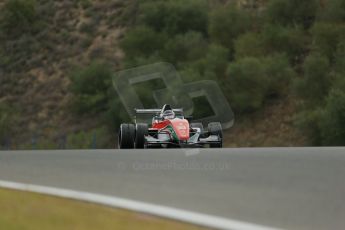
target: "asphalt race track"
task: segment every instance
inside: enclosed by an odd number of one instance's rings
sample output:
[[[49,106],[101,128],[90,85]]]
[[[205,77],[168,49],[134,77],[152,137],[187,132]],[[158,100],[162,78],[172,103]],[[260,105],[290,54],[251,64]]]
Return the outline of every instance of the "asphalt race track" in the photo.
[[[115,196],[198,212],[273,227],[288,229],[345,229],[345,148],[244,148],[242,149],[216,149],[116,150],[40,151],[6,151],[0,152],[0,180],[19,182],[70,189]]]

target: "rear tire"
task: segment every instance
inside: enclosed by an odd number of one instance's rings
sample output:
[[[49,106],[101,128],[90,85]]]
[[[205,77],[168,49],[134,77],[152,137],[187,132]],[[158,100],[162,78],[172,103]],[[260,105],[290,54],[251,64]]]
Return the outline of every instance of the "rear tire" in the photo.
[[[216,143],[210,144],[210,147],[213,148],[222,148],[223,136],[222,130],[222,126],[221,126],[220,122],[212,122],[208,124],[208,130],[210,135],[215,135],[219,137],[220,139],[220,143]]]
[[[145,136],[149,135],[148,134],[148,125],[144,123],[140,123],[136,124],[135,144],[135,148],[140,149],[146,148],[145,147],[145,143],[146,141]]]
[[[136,127],[132,124],[121,124],[118,136],[118,145],[120,149],[133,149],[134,147],[135,128]]]

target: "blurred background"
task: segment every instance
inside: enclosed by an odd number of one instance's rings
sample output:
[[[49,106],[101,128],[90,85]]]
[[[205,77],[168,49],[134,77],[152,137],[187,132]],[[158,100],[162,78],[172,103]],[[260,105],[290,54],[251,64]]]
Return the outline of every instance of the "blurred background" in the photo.
[[[233,127],[225,131],[225,146],[302,146],[345,145],[345,0],[339,0],[132,0],[128,1],[120,0],[5,0],[0,2],[0,149],[39,149],[114,148],[117,141],[116,133],[120,122],[131,121],[112,84],[113,73],[121,70],[162,61],[172,63],[186,83],[207,79],[217,81],[235,113],[236,121]],[[151,91],[166,88],[161,80],[153,80],[135,85],[136,91],[146,108],[156,107]],[[201,117],[209,113],[210,106],[205,98],[193,98],[195,117]]]

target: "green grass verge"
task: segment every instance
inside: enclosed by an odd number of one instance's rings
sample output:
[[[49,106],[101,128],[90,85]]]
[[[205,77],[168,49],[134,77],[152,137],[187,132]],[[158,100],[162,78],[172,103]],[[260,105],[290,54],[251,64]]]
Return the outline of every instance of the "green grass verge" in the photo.
[[[108,207],[66,199],[26,192],[17,191],[5,189],[0,189],[0,229],[13,230],[33,230],[42,229],[46,230],[65,229],[81,230],[96,229],[100,229],[104,230],[111,229],[139,229],[143,230],[148,229],[201,229],[201,228],[187,224],[159,218],[139,213],[136,213],[120,209],[116,209]]]

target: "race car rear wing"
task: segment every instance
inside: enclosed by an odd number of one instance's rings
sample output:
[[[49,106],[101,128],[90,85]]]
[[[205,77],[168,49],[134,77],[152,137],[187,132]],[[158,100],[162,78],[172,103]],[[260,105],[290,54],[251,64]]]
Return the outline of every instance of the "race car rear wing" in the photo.
[[[161,111],[161,109],[134,109],[136,114],[145,114],[158,115]],[[183,115],[183,109],[181,108],[177,108],[179,109],[173,109],[173,113],[174,112],[178,115]]]
[[[134,122],[137,123],[137,118],[141,118],[142,120],[145,116],[147,118],[143,120],[146,122],[150,122],[148,121],[152,119],[151,115],[152,116],[157,119],[159,119],[159,116],[161,112],[161,109],[134,109],[135,111]],[[194,116],[185,116],[184,113],[183,108],[176,108],[178,109],[173,109],[173,110],[177,117],[184,119],[186,119],[190,122],[192,121],[193,117]],[[151,117],[148,117],[149,116]]]

